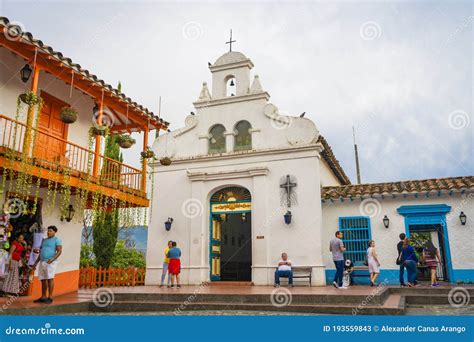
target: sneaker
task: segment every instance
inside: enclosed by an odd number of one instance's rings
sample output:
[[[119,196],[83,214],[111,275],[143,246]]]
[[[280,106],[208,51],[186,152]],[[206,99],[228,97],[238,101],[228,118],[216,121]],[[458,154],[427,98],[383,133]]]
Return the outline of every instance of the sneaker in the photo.
[[[170,288],[172,286],[168,284],[167,287],[168,288]]]
[[[275,289],[276,288],[280,287],[280,285],[278,284],[274,284]]]
[[[53,303],[53,299],[51,298],[46,298],[44,302],[46,304],[52,304]]]
[[[181,285],[177,285],[177,288],[181,288]]]
[[[47,299],[42,297],[33,301],[35,303],[44,303],[46,300]]]
[[[344,290],[349,288],[345,286],[341,286],[337,288],[342,289]]]
[[[402,288],[407,287],[407,285],[403,283],[404,284],[400,284],[401,289]]]
[[[441,285],[438,283],[433,283],[435,284],[431,284],[431,287],[438,287]]]
[[[164,286],[162,283],[159,287],[160,288]]]
[[[335,288],[339,288],[339,287],[336,281],[333,281],[333,285]]]

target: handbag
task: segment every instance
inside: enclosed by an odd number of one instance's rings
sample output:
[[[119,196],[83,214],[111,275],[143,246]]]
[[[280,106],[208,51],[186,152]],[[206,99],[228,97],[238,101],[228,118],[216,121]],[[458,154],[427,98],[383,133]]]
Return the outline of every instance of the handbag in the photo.
[[[396,260],[396,265],[400,265],[402,264],[401,259],[402,251],[400,251],[399,255]]]

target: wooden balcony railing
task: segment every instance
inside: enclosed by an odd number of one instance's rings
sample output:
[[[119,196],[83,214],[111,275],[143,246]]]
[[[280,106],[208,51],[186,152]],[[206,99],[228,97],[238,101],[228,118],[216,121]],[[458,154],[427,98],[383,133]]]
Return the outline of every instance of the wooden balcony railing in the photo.
[[[108,287],[115,286],[140,286],[145,284],[146,268],[140,268],[131,267],[127,268],[101,268],[88,267],[86,268],[81,268],[79,275],[79,288],[85,288]]]
[[[93,182],[108,187],[127,190],[128,189],[144,193],[146,189],[142,189],[142,171],[138,169],[101,155],[96,155],[95,152],[86,148],[37,129],[31,129],[34,138],[29,149],[31,155],[25,156],[37,166],[47,168],[56,171],[60,171],[73,177],[77,177],[83,179],[89,179]],[[26,128],[25,124],[7,117],[0,114],[0,155],[9,155],[14,158],[19,158],[22,154],[25,148],[24,144]],[[99,169],[97,174],[93,174],[93,162],[94,158],[99,158]]]

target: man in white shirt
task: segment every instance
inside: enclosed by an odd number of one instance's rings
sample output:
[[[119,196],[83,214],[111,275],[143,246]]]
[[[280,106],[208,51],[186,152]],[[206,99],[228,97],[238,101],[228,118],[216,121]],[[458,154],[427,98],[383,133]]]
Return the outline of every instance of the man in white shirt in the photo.
[[[288,260],[288,257],[286,253],[282,253],[281,258],[283,258],[279,261],[278,265],[278,269],[275,272],[275,282],[274,286],[279,288],[280,284],[280,277],[283,277],[288,278],[288,285],[289,287],[293,287],[293,275],[291,267],[292,264],[290,260]]]

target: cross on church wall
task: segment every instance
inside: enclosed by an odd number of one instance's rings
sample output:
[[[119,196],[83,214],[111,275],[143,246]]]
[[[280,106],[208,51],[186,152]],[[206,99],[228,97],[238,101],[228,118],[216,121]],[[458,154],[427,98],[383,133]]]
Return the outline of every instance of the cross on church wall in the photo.
[[[286,182],[280,185],[280,189],[281,188],[285,189],[287,197],[287,206],[290,207],[291,207],[291,196],[292,188],[296,187],[297,185],[296,181],[295,183],[291,182],[290,175],[287,175],[286,178]]]

